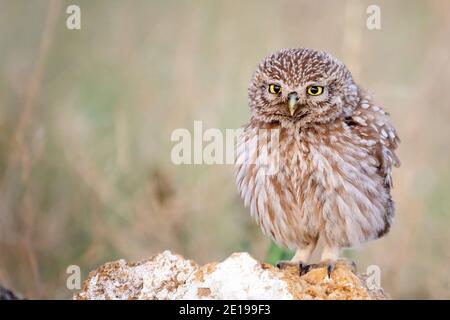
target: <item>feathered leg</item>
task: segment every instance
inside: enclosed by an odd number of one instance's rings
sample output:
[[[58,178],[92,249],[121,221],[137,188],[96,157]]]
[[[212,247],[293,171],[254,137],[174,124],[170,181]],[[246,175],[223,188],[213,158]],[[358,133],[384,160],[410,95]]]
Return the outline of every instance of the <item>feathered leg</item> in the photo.
[[[283,269],[287,267],[288,266],[294,266],[299,267],[300,273],[300,274],[304,274],[304,268],[308,267],[307,266],[307,263],[310,257],[316,246],[317,241],[316,243],[311,243],[308,245],[302,248],[298,248],[295,254],[291,260],[289,261],[280,261],[277,263],[277,267],[281,269]]]
[[[305,273],[312,269],[319,268],[326,268],[329,279],[332,273],[335,268],[337,263],[347,264],[353,272],[356,273],[356,265],[353,261],[349,261],[345,259],[339,259],[339,255],[340,249],[339,247],[326,244],[323,250],[321,255],[321,259],[319,263],[309,265],[305,268],[307,269]]]

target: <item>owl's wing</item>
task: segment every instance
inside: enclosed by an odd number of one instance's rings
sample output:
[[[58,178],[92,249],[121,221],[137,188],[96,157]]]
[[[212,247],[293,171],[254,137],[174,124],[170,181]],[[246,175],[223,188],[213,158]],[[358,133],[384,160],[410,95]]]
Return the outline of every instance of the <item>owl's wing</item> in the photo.
[[[368,147],[369,151],[378,162],[378,169],[380,174],[384,179],[386,187],[390,189],[393,185],[392,180],[392,168],[400,165],[399,160],[395,153],[400,140],[394,127],[389,121],[387,113],[378,106],[374,104],[369,100],[362,100],[357,109],[353,112],[352,116],[346,118],[345,121],[360,138],[362,142]]]

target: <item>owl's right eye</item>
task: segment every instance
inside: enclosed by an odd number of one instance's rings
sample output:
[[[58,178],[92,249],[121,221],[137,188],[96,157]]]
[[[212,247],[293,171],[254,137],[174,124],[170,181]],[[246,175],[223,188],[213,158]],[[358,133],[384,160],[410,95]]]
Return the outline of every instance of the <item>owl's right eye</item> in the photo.
[[[268,91],[272,94],[277,94],[281,93],[281,86],[277,84],[270,84],[268,88]]]

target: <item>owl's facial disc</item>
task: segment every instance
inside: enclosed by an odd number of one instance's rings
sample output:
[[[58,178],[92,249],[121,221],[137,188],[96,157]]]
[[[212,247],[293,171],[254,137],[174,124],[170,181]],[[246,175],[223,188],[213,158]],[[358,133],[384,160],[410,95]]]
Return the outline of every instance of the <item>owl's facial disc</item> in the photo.
[[[286,49],[278,51],[264,59],[255,72],[249,86],[249,102],[253,117],[265,122],[278,122],[288,124],[310,125],[310,123],[323,124],[333,121],[357,106],[358,88],[344,64],[329,54],[311,49],[300,48],[298,49]]]

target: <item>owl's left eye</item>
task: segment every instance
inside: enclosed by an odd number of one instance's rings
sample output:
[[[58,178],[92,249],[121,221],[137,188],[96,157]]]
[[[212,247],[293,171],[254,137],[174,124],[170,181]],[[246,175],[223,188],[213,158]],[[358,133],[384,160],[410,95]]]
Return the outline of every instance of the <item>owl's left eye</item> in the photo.
[[[272,94],[279,94],[281,91],[281,86],[277,84],[270,84],[268,88],[268,91]]]
[[[317,96],[322,94],[325,87],[321,86],[312,85],[307,87],[307,94],[313,96]]]

